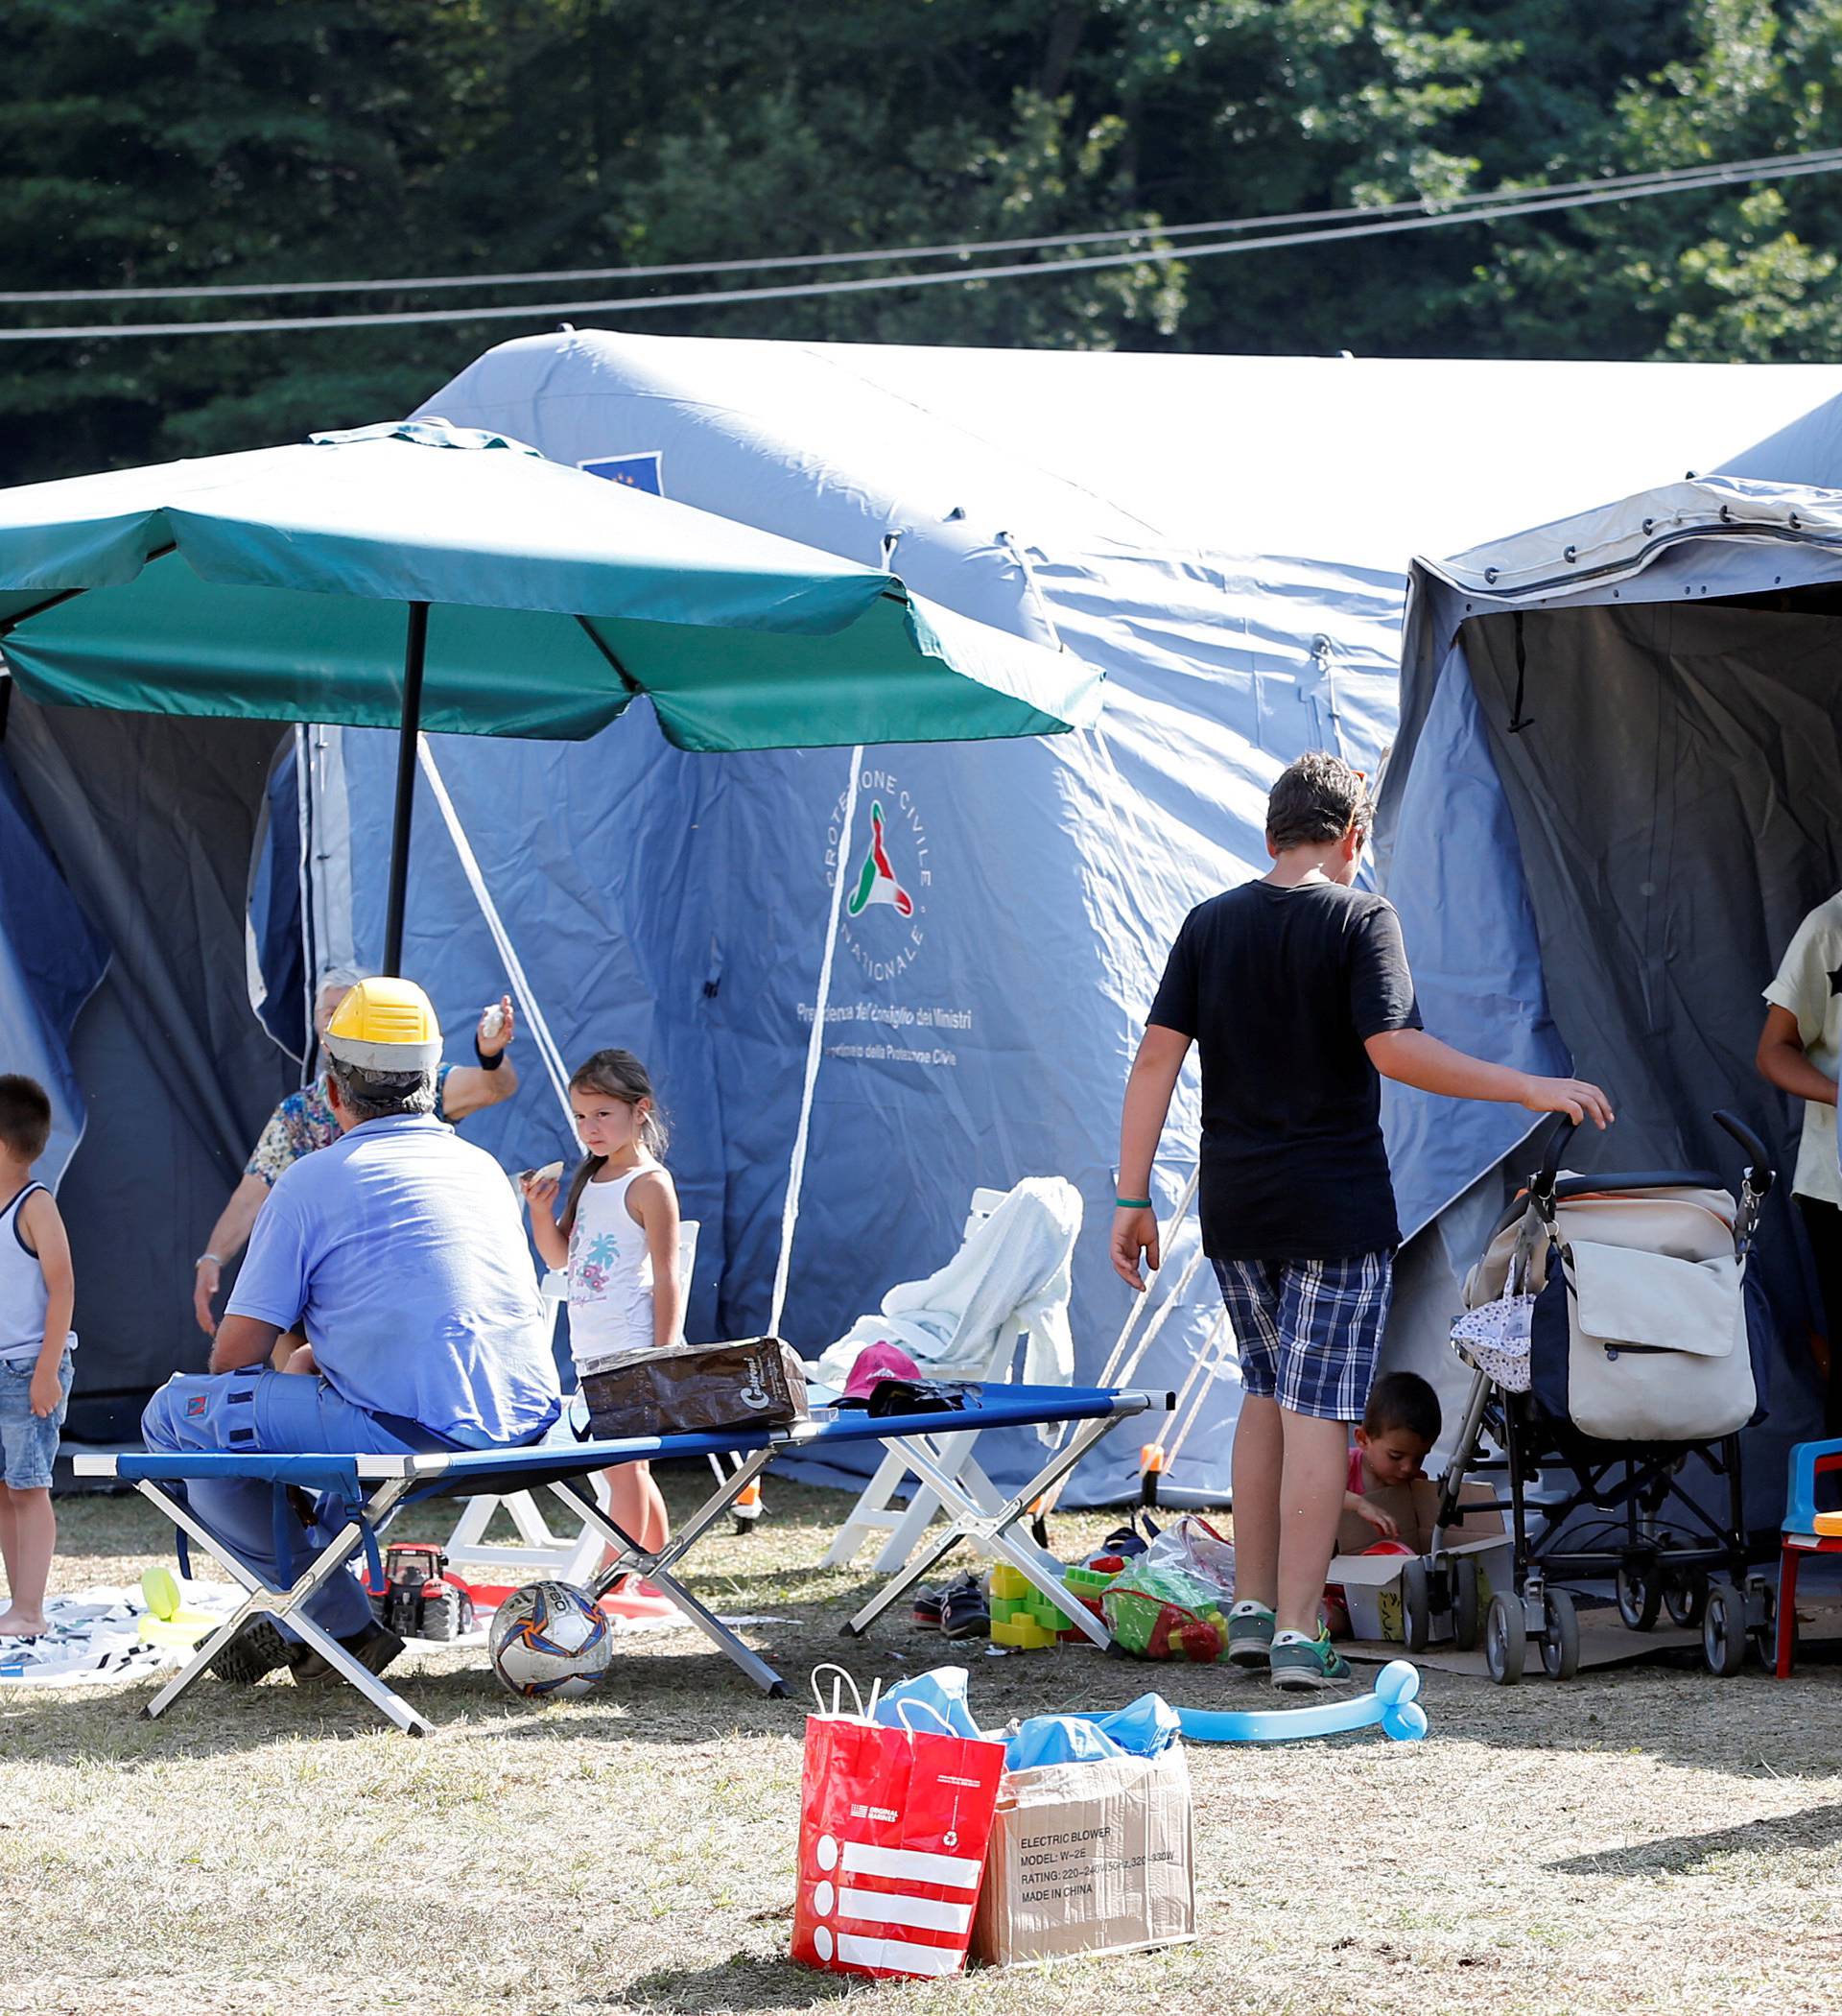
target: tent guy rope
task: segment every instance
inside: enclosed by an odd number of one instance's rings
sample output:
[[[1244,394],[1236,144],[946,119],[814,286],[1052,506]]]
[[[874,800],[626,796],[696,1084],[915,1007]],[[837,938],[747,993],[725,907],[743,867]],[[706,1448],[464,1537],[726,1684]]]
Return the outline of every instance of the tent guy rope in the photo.
[[[791,1159],[768,1331],[777,1336],[785,1302],[805,1169],[815,1083],[820,1063],[847,866],[846,854],[854,825],[863,753],[861,744],[850,751],[850,770],[836,850],[828,921],[805,1063],[800,1108]]]

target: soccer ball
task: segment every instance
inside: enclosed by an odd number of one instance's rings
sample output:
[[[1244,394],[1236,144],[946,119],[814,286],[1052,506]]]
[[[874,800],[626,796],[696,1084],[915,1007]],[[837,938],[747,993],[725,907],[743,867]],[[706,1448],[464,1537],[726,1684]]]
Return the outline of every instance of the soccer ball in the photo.
[[[516,1696],[543,1701],[578,1697],[588,1693],[606,1672],[611,1659],[612,1643],[606,1616],[584,1590],[559,1581],[539,1581],[517,1589],[498,1606],[489,1630],[489,1654],[493,1671],[503,1685]]]

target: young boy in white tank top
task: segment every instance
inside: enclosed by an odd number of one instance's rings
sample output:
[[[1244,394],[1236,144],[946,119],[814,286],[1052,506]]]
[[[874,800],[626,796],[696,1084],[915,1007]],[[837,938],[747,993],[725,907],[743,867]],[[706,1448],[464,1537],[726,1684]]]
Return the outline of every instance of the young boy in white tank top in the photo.
[[[10,1601],[0,1616],[0,1638],[36,1636],[45,1630],[44,1598],[56,1542],[56,1521],[49,1489],[72,1377],[74,1278],[65,1228],[53,1197],[30,1173],[48,1143],[52,1114],[43,1087],[24,1076],[0,1075],[0,1561],[5,1568]]]

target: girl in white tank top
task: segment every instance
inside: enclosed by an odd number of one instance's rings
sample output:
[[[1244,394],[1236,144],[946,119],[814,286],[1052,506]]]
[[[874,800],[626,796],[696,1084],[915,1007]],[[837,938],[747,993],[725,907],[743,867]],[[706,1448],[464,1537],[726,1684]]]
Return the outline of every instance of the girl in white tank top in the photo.
[[[678,1269],[679,1210],[673,1180],[660,1159],[667,1138],[649,1079],[637,1058],[625,1050],[603,1050],[591,1056],[570,1080],[571,1104],[585,1158],[576,1172],[559,1214],[553,1215],[560,1185],[551,1176],[532,1176],[525,1181],[534,1241],[548,1267],[567,1268],[571,1349],[579,1374],[622,1353],[670,1346],[680,1339],[684,1292]],[[670,1535],[666,1508],[647,1463],[635,1462],[607,1471],[611,1518],[648,1553],[656,1553]]]
[[[570,1344],[579,1374],[594,1371],[618,1354],[655,1347],[654,1274],[646,1227],[628,1207],[628,1194],[635,1182],[654,1172],[669,1182],[661,1167],[649,1159],[622,1174],[591,1175],[579,1191],[567,1249]]]

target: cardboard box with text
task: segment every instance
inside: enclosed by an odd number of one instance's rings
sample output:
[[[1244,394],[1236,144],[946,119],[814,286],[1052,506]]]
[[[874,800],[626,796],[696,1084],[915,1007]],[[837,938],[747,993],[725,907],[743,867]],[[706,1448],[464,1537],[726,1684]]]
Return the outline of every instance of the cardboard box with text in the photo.
[[[1353,1638],[1359,1642],[1405,1642],[1405,1622],[1400,1581],[1405,1556],[1395,1554],[1340,1554],[1331,1562],[1326,1584],[1342,1588]],[[1460,1494],[1461,1519],[1436,1535],[1439,1552],[1453,1556],[1474,1555],[1478,1566],[1481,1609],[1488,1609],[1490,1595],[1513,1585],[1513,1551],[1501,1514],[1494,1508],[1490,1488],[1479,1483],[1466,1483]],[[1441,1614],[1435,1618],[1434,1642],[1451,1637],[1450,1619]],[[1376,1493],[1373,1501],[1384,1505],[1406,1528],[1404,1506]]]
[[[1173,1743],[1155,1759],[1137,1758],[1051,1766],[1006,1774],[1002,1784],[972,1938],[972,1957],[1000,1965],[1043,1961],[1072,1955],[1123,1952],[1188,1939],[1194,1935],[1194,1880],[1190,1780],[1182,1745]]]

